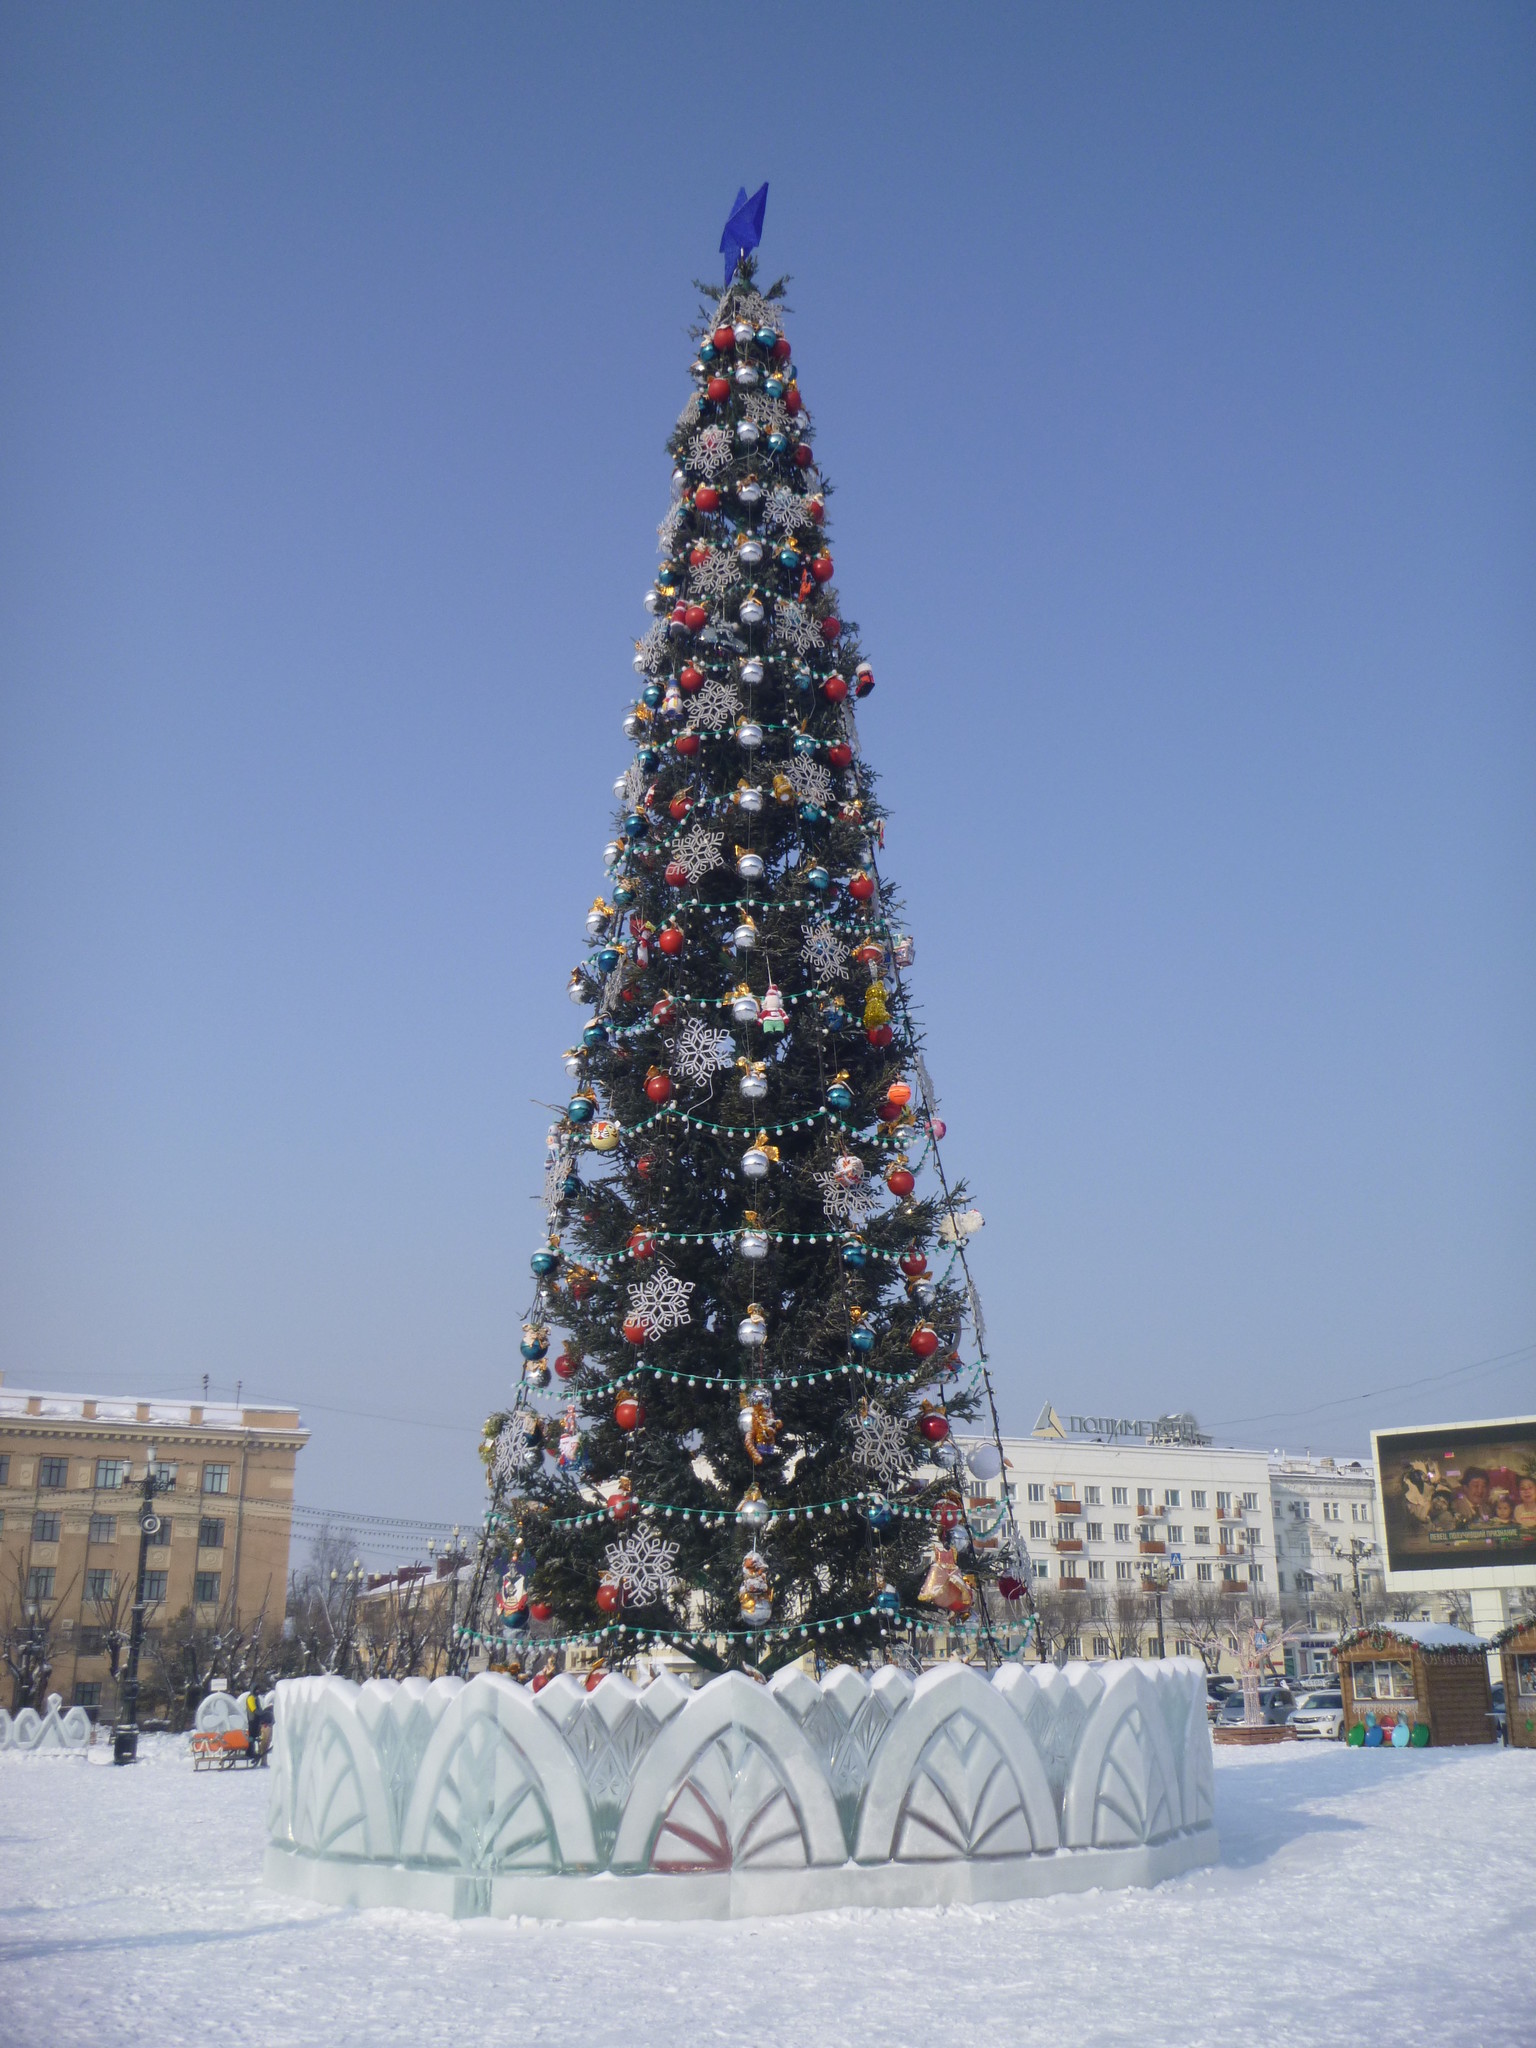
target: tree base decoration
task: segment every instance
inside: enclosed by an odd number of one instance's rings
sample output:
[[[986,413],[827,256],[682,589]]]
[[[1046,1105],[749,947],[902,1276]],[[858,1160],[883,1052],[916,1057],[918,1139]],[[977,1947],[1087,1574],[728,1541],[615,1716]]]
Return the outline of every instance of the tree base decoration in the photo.
[[[322,1676],[278,1687],[266,1883],[325,1903],[562,1920],[723,1918],[854,1906],[916,1906],[1148,1884],[1215,1860],[1214,1785],[1203,1666],[1191,1659],[1092,1666],[1004,1665],[989,1677],[962,1663],[934,1667],[917,1680],[891,1665],[873,1675],[837,1666],[819,1683],[791,1665],[766,1684],[735,1671],[692,1689],[667,1673],[640,1688],[611,1672],[591,1692],[574,1673],[556,1677],[536,1693],[505,1676],[354,1684]]]

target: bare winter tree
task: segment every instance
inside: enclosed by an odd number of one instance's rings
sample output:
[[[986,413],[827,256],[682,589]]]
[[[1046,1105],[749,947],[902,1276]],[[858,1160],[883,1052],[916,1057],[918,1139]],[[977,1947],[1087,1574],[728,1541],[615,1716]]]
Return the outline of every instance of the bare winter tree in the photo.
[[[1238,1611],[1236,1597],[1213,1582],[1180,1582],[1170,1596],[1168,1611],[1179,1632],[1193,1644],[1208,1673],[1213,1673],[1218,1669],[1222,1652],[1232,1640],[1236,1630]]]
[[[1142,1636],[1151,1614],[1152,1603],[1144,1594],[1131,1590],[1121,1590],[1113,1594],[1107,1604],[1105,1624],[1111,1645],[1112,1654],[1116,1659],[1133,1658],[1139,1654]]]
[[[224,1678],[233,1693],[265,1690],[271,1680],[277,1647],[268,1628],[266,1600],[255,1616],[241,1620],[230,1599],[209,1619],[190,1607],[184,1609],[157,1634],[150,1645],[154,1692],[165,1703],[173,1728],[189,1727],[215,1678]]]
[[[1042,1661],[1063,1662],[1067,1656],[1075,1654],[1081,1631],[1091,1614],[1087,1592],[1073,1588],[1062,1589],[1043,1581],[1037,1584],[1034,1597],[1035,1603],[1037,1654]]]
[[[23,1559],[17,1556],[13,1578],[8,1582],[0,1615],[0,1637],[6,1669],[12,1681],[12,1713],[30,1707],[41,1713],[46,1704],[58,1640],[63,1631],[63,1610],[75,1581],[43,1598],[30,1588]]]

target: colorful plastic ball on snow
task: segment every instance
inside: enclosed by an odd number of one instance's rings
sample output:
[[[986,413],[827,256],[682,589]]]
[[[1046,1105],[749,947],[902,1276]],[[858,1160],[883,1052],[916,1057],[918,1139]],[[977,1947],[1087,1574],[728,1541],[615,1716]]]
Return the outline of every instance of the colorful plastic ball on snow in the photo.
[[[613,1418],[616,1426],[622,1431],[628,1433],[638,1429],[644,1421],[644,1408],[637,1396],[627,1391],[620,1394],[615,1404]]]
[[[652,1070],[645,1081],[645,1092],[649,1100],[658,1106],[663,1104],[670,1099],[672,1092],[672,1083],[670,1078],[664,1071]]]
[[[913,1331],[909,1339],[909,1347],[916,1357],[923,1359],[931,1357],[939,1348],[940,1340],[937,1332],[929,1324],[921,1323]]]

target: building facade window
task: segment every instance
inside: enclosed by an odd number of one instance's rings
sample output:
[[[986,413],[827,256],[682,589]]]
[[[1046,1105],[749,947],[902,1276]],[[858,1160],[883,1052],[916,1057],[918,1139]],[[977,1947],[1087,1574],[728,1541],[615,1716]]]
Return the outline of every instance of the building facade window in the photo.
[[[0,1455],[0,1485],[8,1485],[10,1478],[10,1454]]]
[[[162,1489],[169,1490],[175,1488],[179,1468],[177,1463],[156,1460],[153,1469],[157,1483]]]
[[[165,1601],[169,1574],[163,1570],[146,1570],[143,1576],[144,1598],[147,1603],[158,1603]]]
[[[1085,1505],[1092,1506],[1097,1506],[1101,1504],[1101,1488],[1096,1485],[1093,1486],[1085,1486],[1083,1496]]]
[[[1351,1669],[1351,1682],[1356,1699],[1393,1700],[1411,1701],[1415,1699],[1411,1664],[1400,1659],[1355,1663]]]
[[[1253,1561],[1250,1565],[1251,1576],[1255,1583],[1263,1583],[1264,1577],[1264,1568],[1261,1562]]]
[[[1211,1582],[1213,1574],[1211,1564],[1207,1562],[1201,1562],[1196,1565],[1197,1582]]]
[[[1167,1531],[1167,1540],[1171,1543],[1183,1543],[1183,1530],[1182,1525],[1169,1524]]]
[[[1210,1541],[1210,1530],[1209,1525],[1197,1525],[1193,1528],[1193,1540],[1196,1545],[1208,1545]]]
[[[1124,1543],[1130,1541],[1130,1525],[1126,1523],[1117,1523],[1113,1525],[1114,1531],[1114,1541]]]
[[[90,1521],[88,1541],[93,1545],[106,1545],[115,1543],[117,1535],[117,1519],[116,1515],[100,1514],[93,1514]]]
[[[56,1544],[60,1537],[61,1516],[56,1512],[39,1510],[33,1514],[32,1540],[36,1543]]]
[[[46,1457],[39,1460],[38,1475],[38,1485],[42,1490],[63,1490],[67,1485],[68,1461],[62,1457]]]
[[[1030,1520],[1029,1531],[1032,1540],[1043,1541],[1047,1539],[1048,1526],[1045,1520]]]
[[[225,1521],[221,1518],[204,1516],[200,1519],[198,1540],[199,1548],[214,1549],[221,1549],[224,1544]]]
[[[1259,1507],[1259,1497],[1257,1492],[1247,1491],[1242,1494],[1242,1503],[1245,1510],[1251,1512],[1257,1512]]]
[[[1123,1486],[1112,1487],[1112,1506],[1124,1506],[1128,1504],[1128,1489]]]
[[[95,1487],[99,1490],[113,1490],[121,1488],[127,1481],[129,1467],[127,1459],[97,1459],[95,1471]]]
[[[1207,1496],[1205,1490],[1191,1490],[1191,1508],[1204,1511],[1207,1505]]]
[[[56,1574],[54,1567],[31,1566],[28,1571],[26,1586],[26,1599],[37,1602],[44,1602],[53,1600]]]
[[[194,1578],[194,1600],[199,1604],[216,1604],[220,1597],[220,1586],[221,1574],[217,1572],[197,1572]]]
[[[1129,1561],[1117,1561],[1116,1568],[1117,1581],[1128,1582],[1134,1577],[1135,1567]]]
[[[1153,1504],[1153,1490],[1148,1487],[1137,1487],[1137,1505],[1139,1510],[1149,1510]]]
[[[205,1464],[202,1469],[202,1492],[206,1495],[226,1495],[229,1490],[230,1467],[226,1464]]]
[[[1044,1483],[1030,1482],[1028,1486],[1028,1502],[1037,1504],[1044,1503]]]
[[[1102,1541],[1103,1524],[1099,1522],[1087,1522],[1086,1527],[1087,1540],[1094,1541]]]
[[[1181,1494],[1179,1489],[1167,1487],[1165,1495],[1165,1505],[1170,1508],[1176,1508],[1181,1506]]]
[[[73,1690],[73,1705],[88,1709],[96,1709],[101,1705],[101,1681],[77,1681]]]
[[[1351,1504],[1352,1520],[1356,1522],[1368,1524],[1371,1519],[1370,1504],[1366,1502],[1355,1502]]]
[[[85,1595],[88,1600],[111,1600],[114,1588],[114,1574],[111,1568],[89,1568],[85,1575]]]
[[[1184,1577],[1184,1570],[1182,1560],[1174,1557],[1169,1563],[1169,1570],[1170,1578],[1177,1581],[1182,1581]]]
[[[1216,1495],[1216,1505],[1218,1514],[1227,1515],[1231,1513],[1232,1503],[1232,1496],[1230,1492],[1219,1490]]]
[[[1105,1577],[1104,1562],[1095,1560],[1088,1563],[1088,1577],[1092,1580],[1098,1580],[1102,1581]]]

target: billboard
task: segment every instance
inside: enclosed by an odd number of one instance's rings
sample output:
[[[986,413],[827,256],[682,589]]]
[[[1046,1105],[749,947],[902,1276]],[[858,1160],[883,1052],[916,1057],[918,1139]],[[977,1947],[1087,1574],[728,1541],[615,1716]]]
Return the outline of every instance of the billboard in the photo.
[[[1491,1587],[1536,1579],[1536,1417],[1372,1432],[1388,1582],[1399,1585]]]

